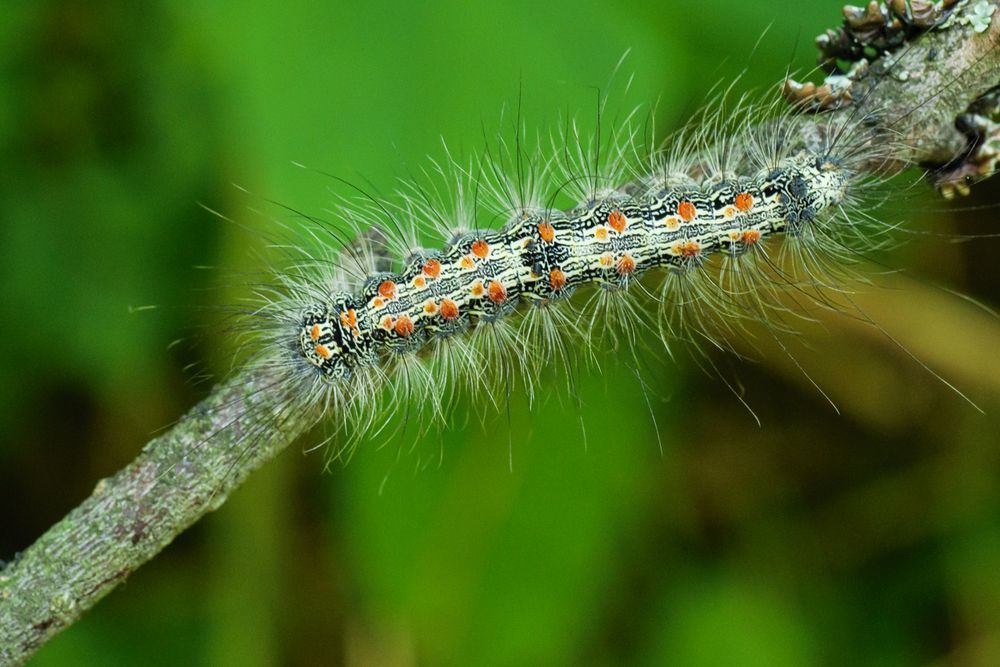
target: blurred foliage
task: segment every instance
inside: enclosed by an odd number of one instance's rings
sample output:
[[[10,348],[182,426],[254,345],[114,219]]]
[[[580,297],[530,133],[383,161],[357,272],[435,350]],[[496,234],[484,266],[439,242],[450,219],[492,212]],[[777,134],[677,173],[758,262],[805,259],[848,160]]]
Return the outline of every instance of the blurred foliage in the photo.
[[[604,354],[600,372],[542,380],[552,398],[529,408],[516,391],[509,410],[481,420],[472,405],[458,407],[470,416],[419,439],[413,428],[391,443],[365,443],[350,465],[321,475],[322,455],[285,455],[38,654],[34,664],[431,664],[995,664],[1000,661],[1000,325],[955,291],[996,307],[999,293],[995,239],[956,244],[919,234],[884,259],[908,270],[889,289],[865,288],[858,302],[908,349],[972,396],[987,412],[979,414],[875,328],[823,312],[792,353],[842,411],[837,414],[790,359],[765,336],[740,349],[755,362],[712,358],[761,418],[761,427],[719,379],[686,358],[642,357],[649,403],[627,363]],[[470,3],[263,3],[96,0],[10,0],[0,27],[0,289],[3,317],[0,371],[0,556],[12,557],[208,390],[194,375],[225,372],[231,351],[210,310],[246,295],[233,275],[261,268],[254,254],[269,197],[315,214],[332,205],[332,179],[292,166],[297,161],[385,192],[441,154],[440,136],[457,152],[473,153],[517,102],[531,127],[550,128],[565,114],[592,117],[597,92],[628,48],[629,102],[655,101],[659,132],[681,124],[714,84],[744,72],[740,87],[771,87],[788,66],[810,68],[811,37],[838,21],[838,6],[830,0],[745,2]],[[879,211],[887,220],[943,234],[996,233],[995,185],[985,185],[969,211],[914,194]],[[222,223],[197,204],[221,211],[241,224]]]

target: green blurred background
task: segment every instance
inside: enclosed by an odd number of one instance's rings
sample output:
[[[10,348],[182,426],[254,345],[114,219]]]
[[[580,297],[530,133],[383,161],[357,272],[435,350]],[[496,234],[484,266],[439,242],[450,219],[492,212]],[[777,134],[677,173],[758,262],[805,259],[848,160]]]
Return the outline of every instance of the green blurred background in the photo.
[[[298,444],[39,653],[36,665],[178,664],[517,665],[600,664],[877,665],[1000,664],[1000,322],[949,289],[996,306],[1000,298],[999,239],[958,244],[927,236],[884,256],[907,271],[856,298],[909,349],[968,393],[987,413],[982,416],[876,331],[843,317],[825,316],[793,353],[842,410],[839,416],[765,335],[752,363],[713,357],[761,418],[760,428],[724,385],[687,358],[644,358],[652,405],[648,407],[627,364],[606,356],[603,372],[577,378],[583,409],[551,378],[554,399],[530,409],[516,396],[509,414],[469,420],[412,444],[364,443],[350,465],[325,471],[322,453],[299,456],[312,442]],[[266,226],[266,197],[318,214],[332,205],[331,179],[292,166],[295,160],[386,192],[448,146],[471,153],[523,90],[523,113],[532,128],[550,127],[566,112],[590,118],[596,93],[627,48],[632,101],[656,102],[658,128],[677,127],[715,83],[739,73],[764,29],[744,86],[764,88],[781,78],[786,66],[811,67],[812,37],[840,20],[833,0],[605,2],[269,3],[99,0],[9,0],[0,23],[0,398],[0,559],[14,556],[209,390],[194,374],[225,374],[231,351],[213,328],[213,308],[247,295],[231,276],[260,268],[256,232],[220,221],[197,206],[201,202],[254,229]],[[997,208],[959,211],[920,191],[880,212],[888,220],[947,234],[996,233]],[[998,188],[986,183],[970,203],[993,205]]]

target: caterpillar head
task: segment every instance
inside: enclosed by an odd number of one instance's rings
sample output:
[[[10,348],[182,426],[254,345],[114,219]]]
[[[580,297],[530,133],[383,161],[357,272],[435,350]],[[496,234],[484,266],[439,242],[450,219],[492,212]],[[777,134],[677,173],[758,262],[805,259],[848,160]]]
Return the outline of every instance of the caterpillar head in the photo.
[[[351,296],[343,296],[327,306],[308,310],[303,314],[300,325],[298,340],[298,351],[307,362],[319,369],[323,376],[331,380],[343,380],[352,377],[355,368],[367,358],[366,352],[369,346],[362,335],[358,321],[357,312]]]
[[[790,161],[780,168],[773,171],[767,176],[768,184],[766,189],[779,194],[783,212],[783,216],[787,231],[792,234],[799,234],[805,226],[813,222],[822,211],[838,206],[847,199],[850,174],[835,157],[825,155],[814,158],[799,157]]]

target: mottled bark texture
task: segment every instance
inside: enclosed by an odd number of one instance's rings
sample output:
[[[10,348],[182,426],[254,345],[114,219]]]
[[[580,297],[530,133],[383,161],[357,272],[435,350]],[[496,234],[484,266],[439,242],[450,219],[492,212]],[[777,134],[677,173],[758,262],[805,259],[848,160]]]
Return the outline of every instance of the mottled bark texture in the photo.
[[[91,495],[0,572],[0,665],[20,664],[51,637],[70,624],[204,514],[219,507],[252,471],[273,457],[299,435],[310,420],[278,424],[266,398],[268,378],[261,371],[244,371],[218,387],[168,432],[148,443],[132,463],[107,479],[99,481]]]

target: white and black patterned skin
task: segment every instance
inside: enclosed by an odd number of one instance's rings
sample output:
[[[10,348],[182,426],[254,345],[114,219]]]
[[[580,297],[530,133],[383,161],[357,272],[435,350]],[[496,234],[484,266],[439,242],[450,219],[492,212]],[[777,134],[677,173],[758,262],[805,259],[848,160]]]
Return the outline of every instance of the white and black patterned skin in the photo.
[[[348,379],[360,368],[376,365],[389,354],[417,351],[433,339],[463,333],[480,321],[490,322],[514,312],[518,306],[567,297],[577,287],[592,284],[623,288],[650,268],[685,270],[714,253],[742,254],[766,237],[779,232],[796,233],[824,211],[843,202],[850,175],[832,157],[802,154],[784,160],[777,168],[751,177],[706,184],[699,188],[665,189],[635,196],[616,193],[570,212],[552,211],[523,216],[499,230],[458,235],[440,251],[423,251],[410,259],[400,273],[371,274],[358,292],[333,294],[328,304],[318,304],[302,316],[298,339],[301,356],[328,380]]]

